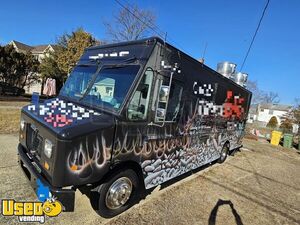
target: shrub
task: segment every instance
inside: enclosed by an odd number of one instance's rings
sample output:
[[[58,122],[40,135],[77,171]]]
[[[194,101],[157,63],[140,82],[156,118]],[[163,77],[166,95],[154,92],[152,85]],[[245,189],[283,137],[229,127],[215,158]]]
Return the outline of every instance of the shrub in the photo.
[[[277,127],[278,125],[278,121],[276,117],[277,116],[272,116],[269,121],[267,125],[268,128],[272,128],[273,129]]]

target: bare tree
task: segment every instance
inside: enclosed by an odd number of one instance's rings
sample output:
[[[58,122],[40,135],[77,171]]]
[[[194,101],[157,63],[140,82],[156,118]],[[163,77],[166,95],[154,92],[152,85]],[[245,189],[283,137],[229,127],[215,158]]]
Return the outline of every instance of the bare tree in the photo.
[[[270,91],[272,92],[265,93],[263,98],[263,102],[266,103],[279,103],[280,100],[279,97],[278,93],[274,92]]]
[[[126,5],[118,12],[118,14],[113,16],[113,20],[109,22],[104,22],[105,28],[110,40],[113,42],[136,40],[147,36],[151,34],[153,28],[156,21],[156,18],[153,12],[149,10],[141,9],[136,5],[132,6]]]
[[[292,121],[296,124],[298,124],[298,128],[299,142],[300,145],[300,98],[296,98],[295,101],[295,105],[292,111],[293,115],[293,116],[294,121]]]
[[[251,104],[256,104],[261,103],[264,97],[264,95],[265,95],[263,91],[259,89],[257,82],[258,81],[254,81],[248,80],[247,83],[247,89],[251,91],[252,93],[252,97]]]
[[[257,81],[253,81],[249,80],[247,82],[247,89],[251,91],[252,93],[252,99],[251,104],[266,103],[279,103],[280,100],[279,97],[278,93],[274,92],[266,92],[262,90],[258,87]]]

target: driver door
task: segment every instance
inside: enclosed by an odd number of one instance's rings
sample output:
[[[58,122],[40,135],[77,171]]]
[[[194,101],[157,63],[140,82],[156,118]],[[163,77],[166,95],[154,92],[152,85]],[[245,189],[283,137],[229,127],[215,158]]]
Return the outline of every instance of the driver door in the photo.
[[[112,160],[115,162],[118,161],[132,160],[133,161],[140,162],[142,156],[145,152],[145,149],[148,141],[147,130],[148,127],[151,108],[151,104],[152,98],[151,92],[154,78],[154,72],[149,66],[144,73],[140,81],[128,102],[125,109],[126,111],[126,119],[121,121],[117,121],[114,147]]]

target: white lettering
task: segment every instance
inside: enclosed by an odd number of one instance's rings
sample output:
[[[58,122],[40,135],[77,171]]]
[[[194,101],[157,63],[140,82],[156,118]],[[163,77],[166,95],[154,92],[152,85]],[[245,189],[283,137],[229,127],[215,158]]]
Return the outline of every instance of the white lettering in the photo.
[[[211,84],[209,84],[197,85],[199,84],[195,81],[193,85],[194,94],[199,95],[203,95],[207,97],[211,97],[213,92],[214,92],[214,89],[213,89]]]
[[[119,51],[119,56],[122,57],[129,54],[129,51],[121,51],[120,53]]]

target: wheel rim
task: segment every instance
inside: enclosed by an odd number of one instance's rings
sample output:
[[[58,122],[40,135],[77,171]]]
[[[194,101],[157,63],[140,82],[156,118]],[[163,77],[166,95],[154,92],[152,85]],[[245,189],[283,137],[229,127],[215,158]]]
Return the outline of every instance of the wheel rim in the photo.
[[[229,148],[225,147],[221,154],[222,159],[226,158],[228,149]]]
[[[106,195],[106,206],[110,209],[115,209],[119,208],[125,204],[128,200],[129,199],[132,192],[132,183],[130,179],[126,177],[122,177],[113,182],[113,183],[109,188]]]

